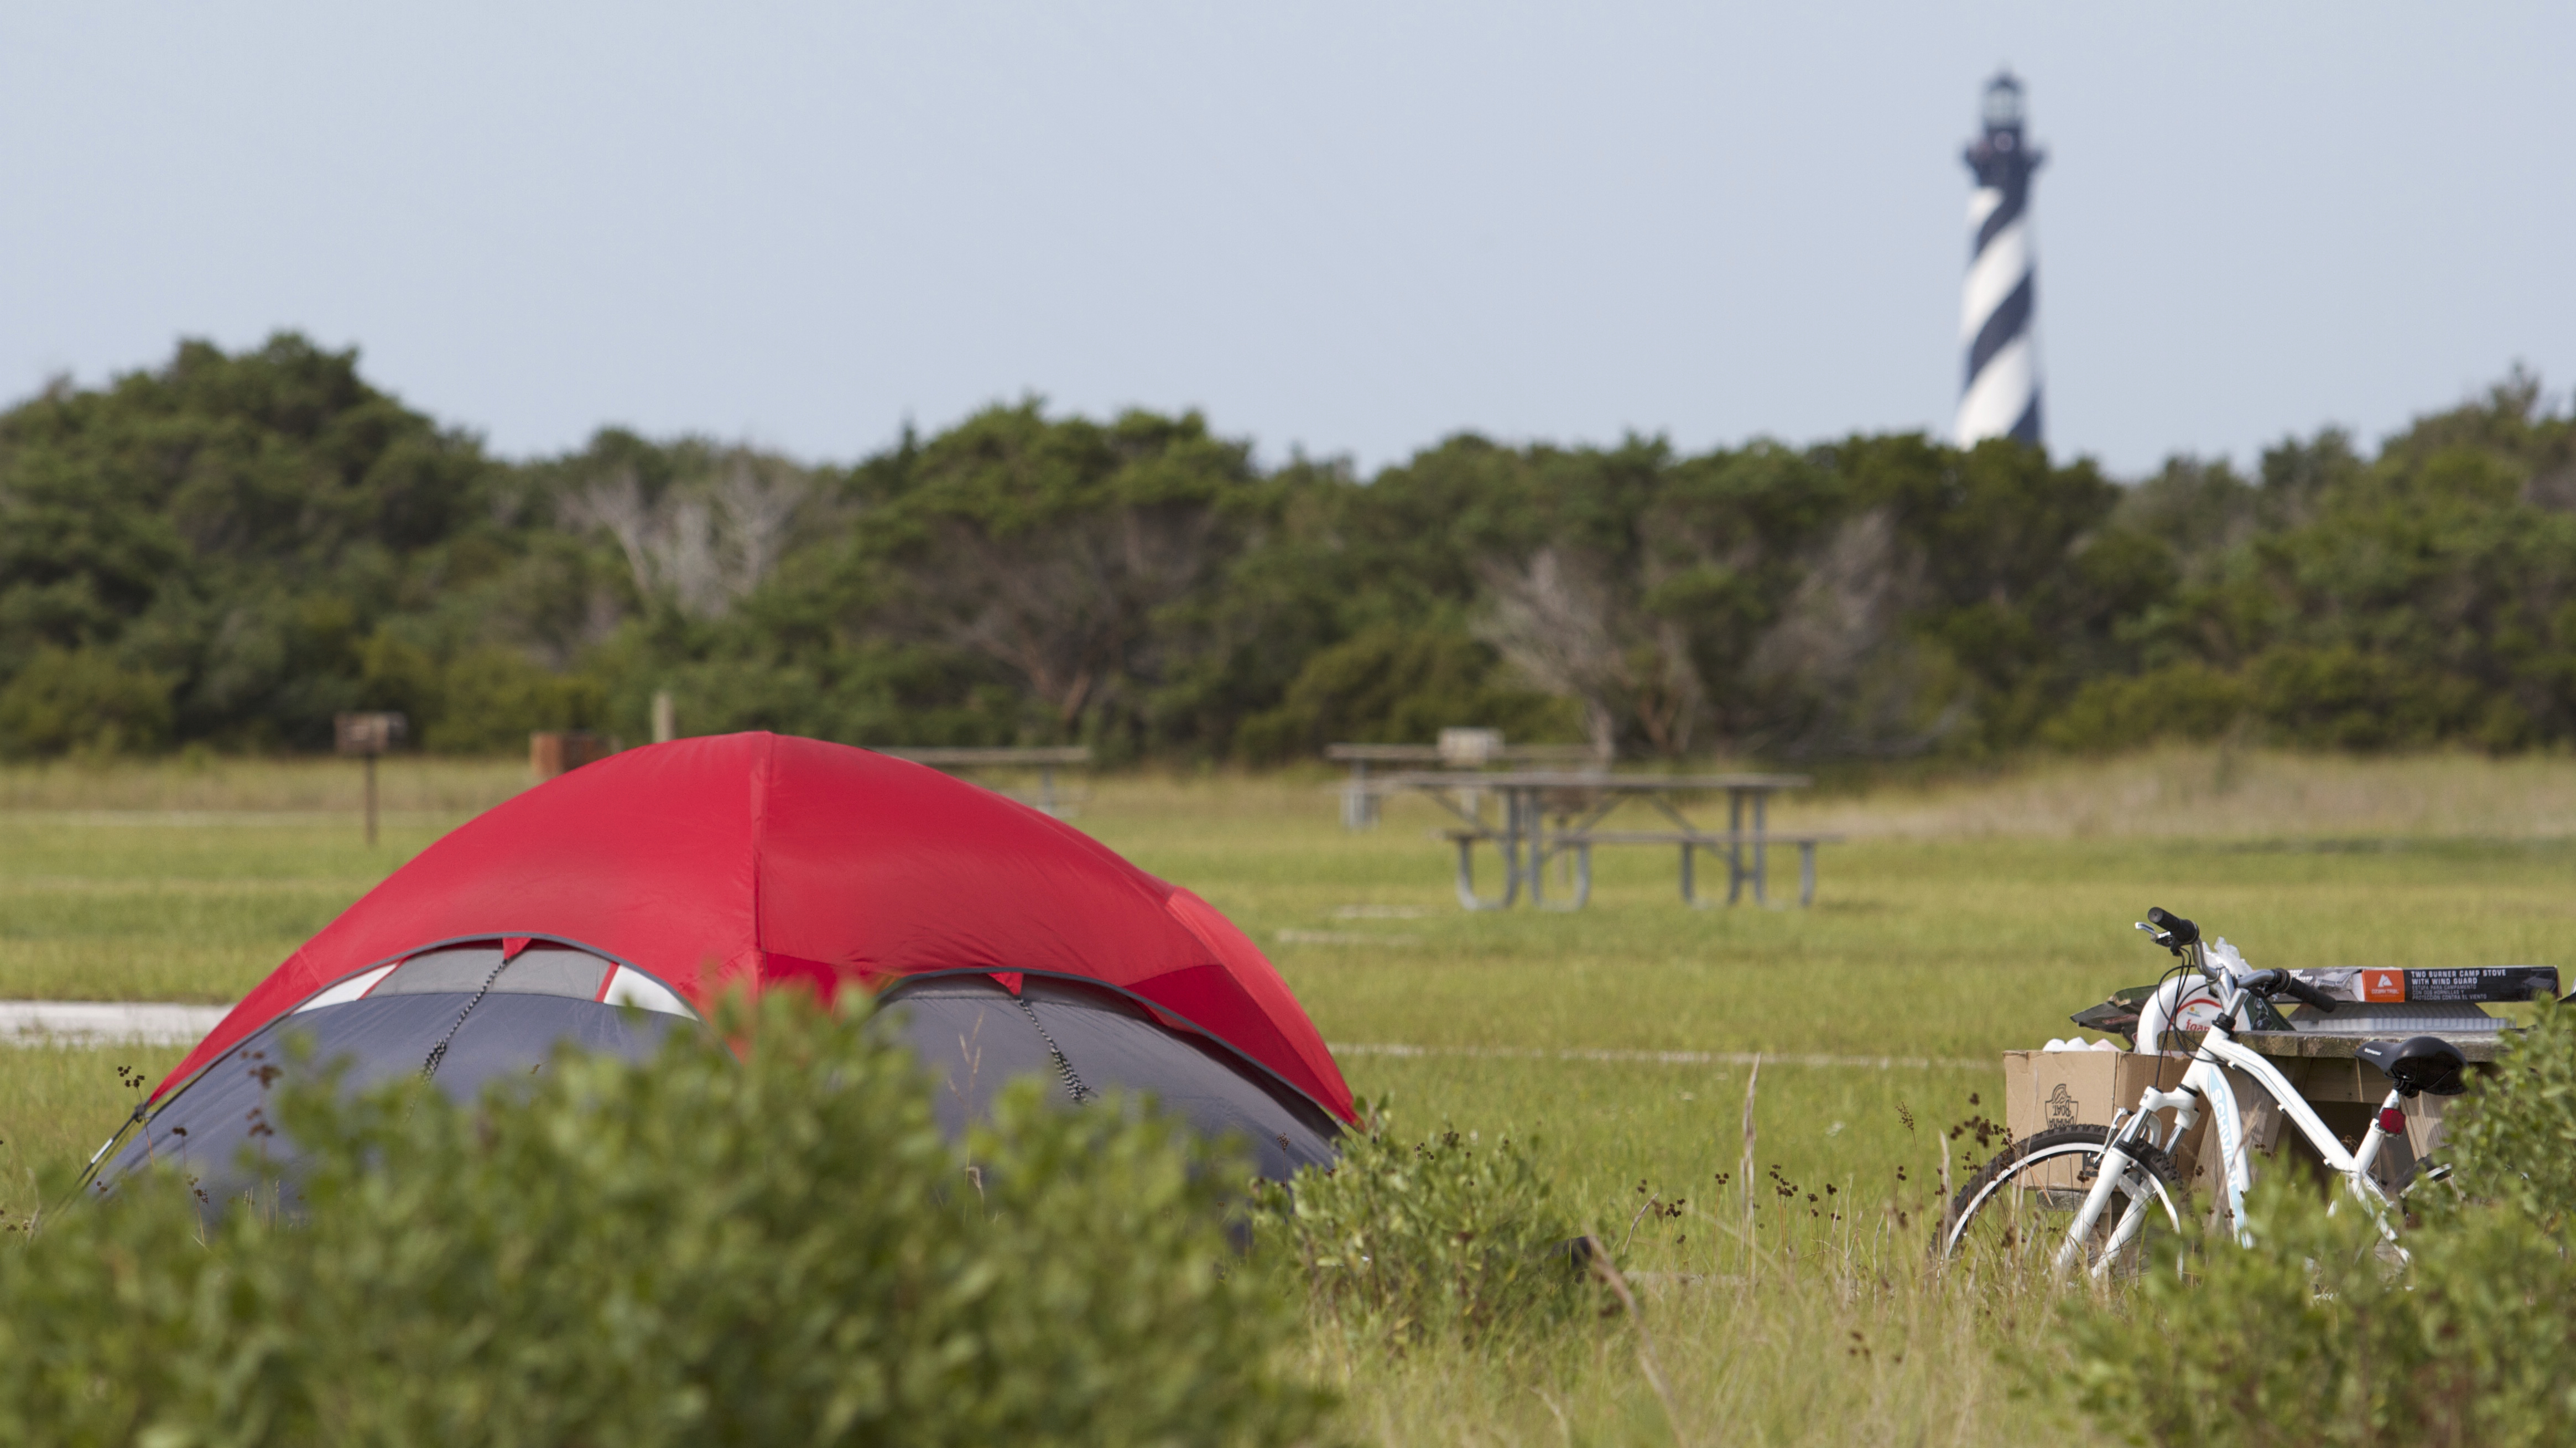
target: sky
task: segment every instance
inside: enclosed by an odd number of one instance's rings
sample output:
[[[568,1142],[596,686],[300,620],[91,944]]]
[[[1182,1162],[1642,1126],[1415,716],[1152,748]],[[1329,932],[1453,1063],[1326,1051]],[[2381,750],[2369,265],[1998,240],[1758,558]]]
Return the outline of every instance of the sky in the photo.
[[[2526,3],[1825,4],[1147,3],[319,4],[96,0],[0,11],[0,395],[159,365],[182,336],[247,348],[281,327],[360,352],[370,380],[514,457],[573,449],[604,424],[746,441],[815,461],[852,459],[995,402],[1041,396],[1056,413],[1197,409],[1273,463],[1300,451],[1376,468],[1457,431],[1573,444],[1661,434],[1683,449],[1948,426],[1959,385],[1968,142],[1983,81],[2007,64],[2027,82],[2032,139],[2049,153],[2033,196],[2048,443],[2134,477],[2176,452],[2250,460],[2271,440],[2340,424],[2371,441],[2527,365],[2563,403],[2576,356],[2576,7]]]

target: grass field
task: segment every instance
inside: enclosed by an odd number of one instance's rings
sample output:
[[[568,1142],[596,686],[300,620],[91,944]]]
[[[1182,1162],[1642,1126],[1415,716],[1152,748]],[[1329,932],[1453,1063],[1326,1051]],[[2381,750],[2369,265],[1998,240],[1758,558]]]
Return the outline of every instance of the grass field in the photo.
[[[1146,868],[1205,894],[1268,948],[1365,1095],[1389,1094],[1407,1128],[1508,1131],[1534,1142],[1571,1214],[1618,1242],[1648,1196],[1687,1205],[1638,1227],[1622,1261],[1640,1273],[1653,1349],[1670,1379],[1681,1435],[1692,1442],[2018,1443],[2067,1427],[2063,1402],[2022,1391],[2054,1361],[2047,1302],[1922,1274],[1923,1215],[1938,1193],[1941,1127],[1996,1108],[1999,1051],[2068,1033],[2066,1014],[2155,975],[2161,960],[2127,927],[2152,903],[2193,915],[2261,965],[2576,963],[2576,761],[2441,757],[2369,762],[2181,749],[2103,763],[2049,762],[1974,778],[1836,786],[1780,808],[1774,824],[1846,831],[1824,854],[1815,909],[1690,911],[1676,899],[1669,851],[1604,851],[1592,908],[1572,915],[1459,912],[1430,806],[1398,801],[1375,832],[1344,834],[1324,775],[1107,778],[1076,822]],[[401,762],[386,768],[384,844],[360,843],[356,770],[341,763],[172,762],[144,767],[0,771],[0,998],[230,1000],[413,850],[522,784],[514,766]],[[1315,1362],[1350,1393],[1356,1431],[1389,1442],[1663,1442],[1674,1436],[1623,1324],[1477,1356],[1430,1350],[1395,1359],[1318,1335]],[[22,1049],[0,1053],[0,1207],[23,1216],[39,1176],[57,1176],[108,1135],[134,1100],[115,1067],[159,1075],[177,1051]],[[1759,1051],[1757,1228],[1747,1237],[1739,1173],[1748,1067],[1725,1058]]]

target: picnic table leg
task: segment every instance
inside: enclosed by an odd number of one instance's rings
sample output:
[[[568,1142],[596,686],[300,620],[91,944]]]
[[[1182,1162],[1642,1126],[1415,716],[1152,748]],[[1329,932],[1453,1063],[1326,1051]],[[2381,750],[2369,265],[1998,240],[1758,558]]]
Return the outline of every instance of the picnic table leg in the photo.
[[[1738,902],[1744,880],[1742,833],[1743,819],[1743,791],[1731,787],[1728,792],[1729,808],[1729,834],[1728,861],[1729,883],[1727,903],[1731,906]]]
[[[1342,821],[1346,830],[1358,831],[1373,827],[1378,820],[1377,799],[1367,788],[1368,764],[1367,760],[1353,760],[1351,777],[1342,794]]]
[[[1815,861],[1816,841],[1801,841],[1800,846],[1801,859],[1800,868],[1800,894],[1799,903],[1802,908],[1810,906],[1815,892],[1816,872]]]
[[[1536,793],[1507,788],[1503,793],[1506,830],[1515,847],[1514,857],[1521,871],[1526,892],[1534,905],[1542,903],[1544,828],[1543,821],[1538,814]]]
[[[1476,890],[1474,880],[1473,850],[1478,837],[1469,833],[1456,839],[1458,858],[1456,888],[1462,907],[1470,911],[1508,909],[1517,899],[1519,885],[1518,844],[1510,840],[1497,841],[1497,847],[1504,857],[1505,883],[1503,895],[1498,899],[1483,898]]]
[[[1502,794],[1502,832],[1512,845],[1512,867],[1520,871],[1520,884],[1530,892],[1530,904],[1538,904],[1540,860],[1540,850],[1546,843],[1546,834],[1530,808],[1536,801],[1515,788],[1508,788]]]
[[[1699,846],[1686,841],[1680,845],[1679,876],[1681,898],[1685,904],[1698,909],[1707,909],[1712,902],[1698,898],[1695,886],[1695,853]]]
[[[1571,846],[1560,846],[1559,853],[1570,848],[1574,855],[1572,898],[1563,904],[1544,903],[1533,894],[1532,904],[1541,908],[1563,912],[1577,911],[1587,906],[1592,884],[1592,866],[1589,840],[1579,840]]]
[[[1767,880],[1766,792],[1758,789],[1753,792],[1754,836],[1754,861],[1752,873],[1755,900],[1757,904],[1767,904],[1766,890]]]

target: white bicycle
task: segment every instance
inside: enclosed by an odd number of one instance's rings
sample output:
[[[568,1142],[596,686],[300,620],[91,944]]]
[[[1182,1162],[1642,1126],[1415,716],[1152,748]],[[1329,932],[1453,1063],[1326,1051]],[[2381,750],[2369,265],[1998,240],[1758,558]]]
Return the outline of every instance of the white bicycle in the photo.
[[[2234,1039],[2241,1019],[2259,1003],[2286,996],[2328,1013],[2337,1002],[2283,969],[2253,971],[2223,939],[2204,945],[2195,922],[2152,908],[2142,929],[2182,962],[2177,974],[2153,995],[2137,1027],[2140,1049],[2156,1050],[2183,1000],[2206,983],[2217,1004],[2175,1090],[2151,1086],[2109,1126],[2081,1125],[2046,1130],[2007,1147],[1957,1193],[1941,1226],[1936,1251],[1944,1258],[2045,1263],[2059,1275],[2081,1268],[2097,1278],[2180,1255],[2180,1233],[2188,1198],[2171,1153],[2205,1114],[2212,1120],[2225,1210],[2241,1245],[2252,1245],[2242,1223],[2250,1170],[2241,1112],[2224,1068],[2232,1067],[2257,1083],[2393,1242],[2397,1196],[2374,1173],[2384,1141],[2405,1131],[2404,1102],[2420,1094],[2453,1095],[2464,1090],[2465,1059],[2455,1045],[2433,1036],[2366,1043],[2357,1054],[2393,1082],[2358,1146],[2348,1150],[2269,1060]]]

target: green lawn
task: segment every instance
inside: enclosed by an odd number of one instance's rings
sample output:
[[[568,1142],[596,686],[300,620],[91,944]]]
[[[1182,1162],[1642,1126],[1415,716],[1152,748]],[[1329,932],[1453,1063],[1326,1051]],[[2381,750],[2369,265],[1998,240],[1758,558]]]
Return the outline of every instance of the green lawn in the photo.
[[[1331,1042],[1360,1093],[1391,1096],[1406,1127],[1508,1131],[1535,1141],[1573,1215],[1618,1238],[1647,1194],[1688,1205],[1638,1231],[1624,1261],[1643,1275],[1651,1330],[1694,1441],[2022,1443],[2061,1426],[2062,1404],[2018,1396],[2013,1357],[2050,1362],[2047,1304],[1922,1276],[1923,1214],[1937,1192],[1939,1128],[1995,1106],[1999,1051],[2068,1033],[2066,1014],[2155,975],[2162,961],[2128,926],[2152,903],[2193,915],[2263,965],[2544,963],[2570,971],[2576,914],[2576,763],[2445,758],[2376,764],[2178,751],[2100,765],[2052,764],[1978,780],[1843,787],[1778,811],[1781,828],[1817,823],[1855,836],[1824,851],[1816,908],[1689,910],[1677,900],[1668,850],[1604,851],[1592,908],[1576,914],[1460,912],[1430,806],[1398,801],[1375,832],[1344,834],[1324,776],[1104,779],[1076,822],[1143,866],[1208,896],[1267,948]],[[405,764],[387,769],[384,844],[360,842],[354,768],[340,764],[175,764],[104,771],[0,771],[0,997],[230,1000],[411,852],[515,786],[509,766]],[[1318,1335],[1316,1365],[1348,1385],[1359,1430],[1390,1441],[1669,1441],[1623,1327],[1479,1358],[1429,1351],[1392,1362]],[[176,1050],[0,1052],[0,1206],[23,1216],[33,1174],[58,1175],[107,1136],[133,1101],[113,1068],[166,1069]],[[1758,1166],[1798,1185],[1790,1198],[1759,1182],[1763,1224],[1747,1250],[1738,1182],[1747,1068],[1621,1057],[1650,1052],[1761,1053]],[[1896,1057],[1906,1064],[1799,1064],[1798,1057]]]

